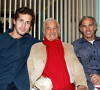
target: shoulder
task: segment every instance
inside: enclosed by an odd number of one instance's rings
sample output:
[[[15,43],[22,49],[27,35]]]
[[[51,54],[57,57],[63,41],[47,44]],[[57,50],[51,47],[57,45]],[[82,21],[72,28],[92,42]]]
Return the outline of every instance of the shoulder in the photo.
[[[41,42],[37,42],[39,43],[34,44],[31,48],[30,56],[34,58],[35,59],[36,59],[39,58],[37,59],[41,58],[41,55],[43,58],[46,54],[46,46]],[[40,59],[40,60],[41,60],[42,59]]]
[[[41,42],[39,39],[33,38],[32,37],[33,43]]]
[[[80,43],[81,39],[82,38],[78,39],[73,42],[72,41],[72,45],[76,45],[76,44]]]
[[[96,36],[95,39],[95,41],[99,41],[100,43],[100,37]]]
[[[74,50],[81,48],[86,41],[82,40],[84,39],[82,38],[75,40],[72,44],[74,48]]]
[[[42,45],[43,46],[45,45],[41,42],[39,42],[35,44],[34,43],[33,47],[40,46]]]
[[[5,36],[5,33],[1,33],[0,36],[1,37]]]
[[[72,45],[68,43],[62,42],[63,46],[66,47],[72,47]]]
[[[73,45],[72,45],[68,43],[62,42],[64,43],[62,43],[65,50],[73,50]]]
[[[37,42],[39,43],[35,43],[32,47],[31,49],[38,50],[39,50],[44,47],[46,46],[41,42]]]
[[[0,40],[4,40],[6,38],[7,40],[7,34],[6,36],[7,32],[3,32],[5,33],[0,34]]]
[[[36,43],[41,42],[39,39],[35,38],[34,38],[29,34],[28,33],[26,37],[28,37],[28,39],[27,39],[29,43],[33,44],[32,45]]]

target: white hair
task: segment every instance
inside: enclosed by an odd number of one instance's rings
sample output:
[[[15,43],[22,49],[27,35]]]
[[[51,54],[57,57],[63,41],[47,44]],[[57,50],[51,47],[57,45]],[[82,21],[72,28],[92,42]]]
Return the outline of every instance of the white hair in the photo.
[[[45,36],[45,24],[48,22],[54,21],[55,22],[58,24],[58,36],[61,37],[61,31],[59,23],[54,19],[52,18],[48,18],[43,22],[43,26],[42,33],[43,31],[43,36]]]

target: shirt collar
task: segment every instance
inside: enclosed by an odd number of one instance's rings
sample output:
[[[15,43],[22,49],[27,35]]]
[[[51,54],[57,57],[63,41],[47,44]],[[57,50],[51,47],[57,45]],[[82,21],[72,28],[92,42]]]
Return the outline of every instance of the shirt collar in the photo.
[[[85,42],[89,42],[83,37],[82,38],[81,37],[79,41],[80,43]],[[100,37],[95,36],[95,41],[100,41]]]

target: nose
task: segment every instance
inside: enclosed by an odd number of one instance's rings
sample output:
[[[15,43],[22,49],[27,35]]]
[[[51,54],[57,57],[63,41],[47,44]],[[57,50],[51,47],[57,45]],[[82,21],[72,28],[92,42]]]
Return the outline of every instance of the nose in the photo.
[[[25,27],[26,23],[24,21],[22,24],[22,27]]]
[[[53,32],[53,31],[52,27],[50,31]]]
[[[89,26],[88,25],[86,29],[89,30]]]
[[[54,32],[54,28],[51,28],[50,32],[51,30],[52,34]]]

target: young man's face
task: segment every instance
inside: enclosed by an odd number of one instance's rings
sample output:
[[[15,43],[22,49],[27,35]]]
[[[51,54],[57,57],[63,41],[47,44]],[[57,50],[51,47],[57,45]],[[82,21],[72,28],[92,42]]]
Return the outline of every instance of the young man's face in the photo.
[[[51,41],[59,39],[58,38],[58,24],[54,21],[49,21],[51,22],[47,22],[45,25],[45,37],[49,40]]]
[[[83,34],[83,36],[84,36],[86,40],[91,41],[95,39],[95,30],[96,26],[94,26],[93,20],[90,18],[86,18],[88,19],[85,19],[82,21],[81,30]]]
[[[17,38],[20,38],[24,36],[22,35],[24,35],[29,32],[29,31],[31,27],[32,16],[28,14],[19,14],[19,16],[16,21],[14,19],[14,26],[15,24],[14,29],[14,36],[15,34]]]

